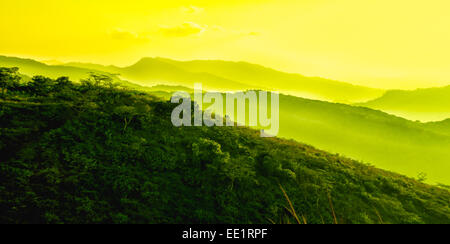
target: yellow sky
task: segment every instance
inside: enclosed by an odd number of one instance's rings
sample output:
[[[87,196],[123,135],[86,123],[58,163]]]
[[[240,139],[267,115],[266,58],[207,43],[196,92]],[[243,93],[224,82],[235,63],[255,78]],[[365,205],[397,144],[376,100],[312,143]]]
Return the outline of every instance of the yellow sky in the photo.
[[[391,88],[410,88],[450,85],[450,1],[446,0],[241,0],[216,1],[212,0],[183,1],[121,0],[18,0],[12,1],[0,0],[0,54],[36,58],[42,60],[80,61],[107,64],[128,65],[145,56],[159,56],[182,60],[199,59],[217,59],[247,61],[286,71],[299,73],[310,76],[320,76],[374,87]]]

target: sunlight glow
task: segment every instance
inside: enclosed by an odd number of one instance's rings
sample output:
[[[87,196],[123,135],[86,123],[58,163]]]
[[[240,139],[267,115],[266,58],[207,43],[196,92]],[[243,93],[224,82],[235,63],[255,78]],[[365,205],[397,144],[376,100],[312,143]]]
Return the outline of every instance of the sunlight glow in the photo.
[[[129,65],[146,56],[161,56],[180,60],[203,59],[241,60],[264,65],[279,70],[329,78],[377,88],[394,88],[411,89],[421,87],[441,86],[450,84],[450,30],[449,0],[414,1],[400,0],[370,0],[366,1],[352,0],[266,0],[262,1],[250,0],[215,1],[197,0],[162,1],[132,0],[127,1],[105,0],[94,1],[82,0],[22,0],[12,1],[0,0],[2,11],[0,18],[0,54],[36,58],[40,60],[79,61],[106,64]]]

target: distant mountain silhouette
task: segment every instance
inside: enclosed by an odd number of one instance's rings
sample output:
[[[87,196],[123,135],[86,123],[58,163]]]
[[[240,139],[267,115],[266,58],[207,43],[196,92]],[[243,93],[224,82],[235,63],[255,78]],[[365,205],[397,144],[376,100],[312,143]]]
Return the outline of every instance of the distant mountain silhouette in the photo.
[[[144,85],[167,84],[175,84],[192,87],[194,83],[202,83],[205,89],[224,91],[225,90],[237,90],[254,89],[275,90],[288,94],[322,100],[348,103],[361,102],[367,101],[381,96],[385,92],[382,90],[352,85],[347,83],[314,77],[307,77],[297,74],[285,73],[261,66],[244,62],[236,62],[213,60],[206,60],[190,61],[184,62],[161,58],[144,58],[132,66],[122,68],[111,66],[101,66],[92,64],[74,63],[65,64],[70,66],[88,68],[100,70],[108,72],[119,73],[123,79],[135,82]]]
[[[63,76],[70,76],[71,79],[77,81],[88,77],[90,72],[94,72],[96,70],[76,67],[57,65],[48,65],[34,60],[11,57],[0,56],[0,67],[19,67],[21,73],[28,76],[41,75],[46,76],[52,78],[57,78]]]
[[[0,67],[19,67],[21,75],[23,76],[24,80],[30,80],[32,76],[41,75],[55,79],[62,76],[67,76],[74,81],[79,81],[88,78],[91,73],[98,73],[111,76],[116,83],[130,88],[143,90],[156,91],[163,88],[157,86],[153,88],[151,87],[145,87],[129,82],[118,77],[118,68],[113,66],[105,66],[93,64],[83,64],[79,63],[72,65],[50,65],[30,59],[26,59],[13,57],[0,56]],[[165,86],[163,90],[167,90],[169,86]],[[52,63],[56,63],[58,61],[52,61]],[[186,88],[181,89],[181,90],[186,90]]]
[[[90,72],[103,72],[115,76],[118,81],[127,81],[144,86],[166,85],[193,88],[194,83],[201,83],[206,90],[229,91],[256,89],[280,91],[285,94],[320,100],[345,103],[356,103],[369,101],[382,96],[385,91],[316,77],[307,77],[297,74],[285,73],[258,65],[244,62],[235,62],[215,60],[201,60],[184,62],[161,58],[144,58],[133,65],[127,67],[107,66],[96,64],[75,62],[63,64],[54,60],[49,63],[59,65],[49,65],[35,60],[0,56],[0,66],[10,67],[15,66],[20,67],[23,74],[30,76],[39,74],[53,78],[60,76],[67,76],[76,81],[87,77]]]
[[[438,123],[428,124],[411,121],[379,111],[367,108],[305,99],[291,96],[280,95],[280,131],[279,136],[307,143],[328,151],[345,155],[355,159],[370,163],[382,168],[391,170],[414,177],[421,172],[427,173],[431,182],[438,182],[450,184],[450,144],[450,120]]]
[[[450,86],[437,88],[418,89],[411,91],[396,90],[388,91],[381,97],[365,103],[360,104],[360,105],[384,111],[413,120],[430,121],[437,121],[450,118]]]
[[[436,122],[432,122],[426,123],[426,125],[429,129],[439,133],[449,135],[450,137],[450,119],[445,119],[447,120]]]

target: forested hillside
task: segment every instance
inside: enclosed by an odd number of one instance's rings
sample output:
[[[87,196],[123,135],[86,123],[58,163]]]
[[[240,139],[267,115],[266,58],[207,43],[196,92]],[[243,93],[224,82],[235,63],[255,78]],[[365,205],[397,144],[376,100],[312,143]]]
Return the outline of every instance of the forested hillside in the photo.
[[[377,110],[343,104],[312,100],[279,94],[279,117],[280,121],[278,137],[292,139],[332,153],[338,153],[347,157],[372,164],[376,167],[396,172],[411,177],[426,176],[426,182],[433,184],[450,184],[450,147],[450,123],[446,121],[431,123],[423,123],[394,116]],[[168,100],[172,93],[168,92],[150,92],[154,95]],[[212,104],[203,102],[204,109],[209,108]],[[257,105],[252,107],[255,111],[258,110]],[[222,94],[223,100],[226,101],[226,95]],[[226,102],[224,102],[224,112],[226,109]]]
[[[66,78],[52,79],[37,76],[29,83],[20,82],[16,69],[1,69],[0,130],[0,223],[298,223],[450,223],[450,194],[447,190],[424,184],[413,179],[385,171],[345,158],[327,153],[293,141],[261,138],[258,132],[246,128],[226,127],[174,127],[170,121],[170,115],[175,105],[158,99],[146,93],[115,87],[106,76],[94,76],[75,85]],[[294,211],[289,206],[288,199],[293,205]]]

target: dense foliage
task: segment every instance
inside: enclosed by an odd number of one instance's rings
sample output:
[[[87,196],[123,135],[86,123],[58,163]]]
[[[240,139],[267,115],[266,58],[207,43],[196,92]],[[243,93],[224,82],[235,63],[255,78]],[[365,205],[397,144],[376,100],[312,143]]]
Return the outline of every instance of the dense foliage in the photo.
[[[174,105],[144,93],[117,88],[104,76],[94,76],[78,85],[73,84],[66,78],[52,79],[36,76],[28,83],[18,82],[15,77],[16,69],[1,73],[2,84],[9,84],[7,90],[2,86],[3,93],[0,102],[0,223],[289,223],[297,222],[287,200],[291,201],[302,223],[450,223],[450,195],[447,190],[427,185],[408,178],[318,150],[293,141],[259,138],[259,132],[244,128],[216,127],[191,127],[175,128],[169,120]]]
[[[267,87],[276,90],[297,94],[297,96],[287,96],[280,93],[280,130],[278,135],[283,138],[292,139],[332,153],[338,153],[354,159],[370,163],[377,167],[399,173],[411,177],[426,174],[426,183],[450,185],[450,132],[450,123],[439,123],[430,125],[416,121],[412,121],[376,110],[337,103],[332,103],[318,100],[347,102],[366,101],[378,98],[383,95],[384,91],[364,88],[318,78],[309,78],[293,74],[287,74],[252,64],[218,61],[194,61],[182,62],[158,58],[145,58],[130,67],[103,66],[95,64],[69,63],[62,65],[48,65],[32,60],[0,56],[0,67],[20,67],[20,73],[25,75],[24,80],[28,81],[35,75],[42,75],[54,79],[64,75],[73,80],[86,79],[90,73],[112,76],[113,82],[129,89],[147,92],[166,99],[170,98],[174,91],[181,91],[193,92],[188,88],[179,86],[193,87],[194,82],[201,82],[205,90],[229,91],[247,89],[263,89]],[[438,104],[437,109],[420,109],[426,116],[439,116],[431,120],[436,121],[441,116],[450,117],[448,102],[450,88],[436,88],[404,92],[389,92],[385,95],[398,94],[397,103],[407,107],[414,103],[428,107]],[[140,86],[122,79],[149,85],[164,83],[173,86]],[[372,107],[373,103],[369,102],[361,105]],[[383,109],[395,114],[394,109]],[[305,99],[301,97],[315,98],[320,100]],[[399,111],[411,111],[400,108]]]

